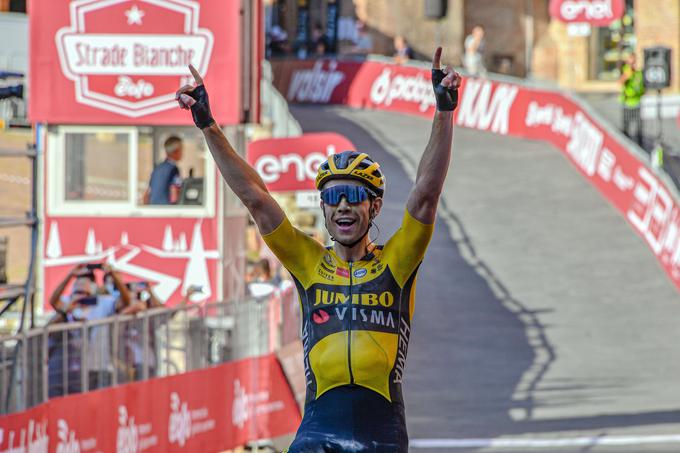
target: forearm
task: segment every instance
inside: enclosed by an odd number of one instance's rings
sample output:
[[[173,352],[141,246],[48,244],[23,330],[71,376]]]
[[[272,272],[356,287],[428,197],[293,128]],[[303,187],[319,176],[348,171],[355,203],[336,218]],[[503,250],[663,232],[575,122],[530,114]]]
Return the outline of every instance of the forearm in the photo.
[[[72,276],[70,272],[62,281],[54,291],[51,296],[49,302],[52,307],[57,311],[61,310],[62,306],[61,297],[66,287],[70,281]]]
[[[122,303],[122,307],[126,307],[130,305],[131,300],[128,288],[124,285],[116,271],[111,271],[111,275],[114,283],[114,285],[120,294],[121,301]]]
[[[441,193],[450,163],[453,133],[453,125],[452,118],[453,112],[442,112],[436,111],[434,118],[430,138],[419,164],[415,182],[416,188],[425,190],[429,193],[437,196]]]
[[[264,182],[254,169],[236,152],[222,132],[218,125],[215,124],[202,130],[211,153],[224,179],[230,188],[249,209],[261,201],[263,196],[268,195],[268,190]]]

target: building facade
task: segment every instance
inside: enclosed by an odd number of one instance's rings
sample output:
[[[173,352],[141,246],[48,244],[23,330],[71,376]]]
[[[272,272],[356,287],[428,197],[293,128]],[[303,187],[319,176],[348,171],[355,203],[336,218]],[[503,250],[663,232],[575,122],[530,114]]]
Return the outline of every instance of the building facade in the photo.
[[[475,25],[482,25],[486,31],[484,59],[486,67],[493,72],[552,81],[564,88],[580,91],[617,91],[620,62],[631,52],[635,52],[642,64],[644,48],[661,45],[671,48],[672,82],[668,92],[676,93],[680,91],[680,0],[625,0],[624,17],[608,26],[571,27],[549,16],[549,0],[447,0],[446,5],[447,14],[441,19],[425,18],[425,1],[419,0],[337,0],[342,28],[346,30],[348,22],[360,20],[366,23],[373,39],[373,53],[391,55],[394,51],[393,38],[398,35],[405,36],[419,59],[428,59],[435,45],[445,46],[445,59],[457,66],[462,65],[463,41]],[[294,41],[299,31],[299,8],[305,8],[310,27],[320,23],[325,30],[328,0],[270,0],[269,6],[273,12],[270,19],[287,31],[290,41]],[[341,33],[339,51],[351,47],[351,37]]]

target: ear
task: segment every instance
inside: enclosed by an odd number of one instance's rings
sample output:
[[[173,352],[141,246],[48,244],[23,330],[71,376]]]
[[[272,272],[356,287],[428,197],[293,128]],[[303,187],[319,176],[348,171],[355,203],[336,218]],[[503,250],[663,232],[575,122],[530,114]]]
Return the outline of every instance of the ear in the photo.
[[[383,205],[383,199],[381,198],[377,198],[373,200],[370,210],[371,218],[373,219],[378,216]]]

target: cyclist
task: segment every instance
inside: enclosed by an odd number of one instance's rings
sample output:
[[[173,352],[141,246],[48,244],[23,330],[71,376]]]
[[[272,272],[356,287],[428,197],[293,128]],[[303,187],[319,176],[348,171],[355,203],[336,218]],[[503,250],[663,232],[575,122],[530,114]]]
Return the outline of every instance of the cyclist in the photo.
[[[401,227],[384,246],[374,245],[368,236],[370,226],[381,210],[386,180],[378,165],[364,152],[348,151],[333,155],[319,167],[316,184],[321,193],[321,204],[327,229],[335,243],[333,247],[326,248],[293,226],[268,191],[260,176],[234,150],[211,116],[207,93],[200,75],[190,66],[196,85],[181,87],[176,96],[181,108],[191,109],[194,122],[203,132],[209,148],[226,182],[248,209],[267,244],[293,276],[302,305],[304,355],[307,392],[304,417],[289,452],[348,452],[371,451],[406,452],[408,445],[401,385],[414,306],[416,273],[433,232],[438,201],[449,165],[453,132],[452,115],[457,104],[460,76],[449,68],[440,68],[441,48],[437,48],[433,58],[432,80],[437,107],[430,138],[418,167],[415,184],[407,202]]]

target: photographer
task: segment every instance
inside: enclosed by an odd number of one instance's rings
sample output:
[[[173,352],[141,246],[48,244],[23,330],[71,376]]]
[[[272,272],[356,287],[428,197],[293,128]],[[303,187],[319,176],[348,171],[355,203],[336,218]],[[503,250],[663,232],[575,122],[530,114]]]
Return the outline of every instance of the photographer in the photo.
[[[129,291],[121,281],[117,273],[107,264],[81,264],[72,269],[50,297],[50,304],[58,315],[52,322],[92,321],[112,316],[123,310],[129,305],[131,300]],[[88,372],[89,390],[111,385],[111,360],[109,327],[105,325],[89,327],[88,364]],[[119,295],[98,294],[94,270],[99,270],[110,276]],[[74,280],[69,296],[63,296],[64,291],[72,280]],[[70,336],[75,341],[75,331]]]

